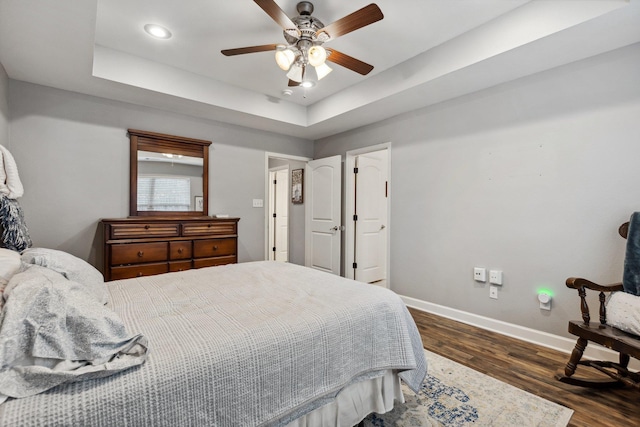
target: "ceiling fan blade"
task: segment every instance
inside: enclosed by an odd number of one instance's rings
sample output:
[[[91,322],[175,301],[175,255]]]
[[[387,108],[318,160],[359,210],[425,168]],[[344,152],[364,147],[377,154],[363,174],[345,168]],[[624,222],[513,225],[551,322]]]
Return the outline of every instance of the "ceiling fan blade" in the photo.
[[[262,8],[271,18],[285,30],[294,30],[300,36],[300,32],[295,24],[277,4],[272,0],[254,0],[256,4]]]
[[[327,60],[356,72],[362,75],[366,75],[373,70],[373,66],[350,56],[340,52],[333,49],[326,49],[328,53]]]
[[[247,47],[231,49],[222,50],[221,53],[226,56],[231,56],[252,53],[268,51],[273,51],[277,49],[278,44],[269,44],[267,45],[263,45]]]
[[[378,6],[372,3],[352,13],[326,26],[318,31],[318,37],[326,41],[333,39],[361,28],[383,19],[384,15]]]

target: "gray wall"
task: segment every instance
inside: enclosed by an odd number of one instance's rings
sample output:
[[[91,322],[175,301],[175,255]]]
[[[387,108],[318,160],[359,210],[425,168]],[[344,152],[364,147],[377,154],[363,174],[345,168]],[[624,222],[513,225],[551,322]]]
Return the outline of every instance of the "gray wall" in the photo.
[[[0,62],[0,144],[10,149],[9,140],[9,106],[8,97],[9,79],[2,64]]]
[[[563,285],[568,276],[582,276],[604,284],[621,280],[625,242],[617,233],[618,226],[629,219],[631,213],[640,209],[640,44],[635,45],[522,79],[316,142],[314,158],[320,158],[375,144],[391,141],[391,286],[398,294],[567,337],[566,328],[568,318],[579,318],[578,295]],[[504,283],[497,300],[489,299],[489,285],[474,282],[471,273],[475,265],[504,271]],[[535,293],[544,286],[554,291],[551,312],[539,310]]]
[[[209,182],[210,200],[209,213],[224,213],[241,218],[239,225],[239,261],[264,260],[264,208],[252,208],[252,199],[265,197],[265,151],[310,157],[313,149],[312,141],[257,131],[242,127],[170,113],[163,111],[10,80],[9,89],[12,152],[18,164],[25,194],[21,201],[34,246],[61,249],[101,266],[101,237],[97,231],[100,218],[115,218],[128,216],[129,170],[129,140],[125,130],[133,128],[200,139],[211,140]]]

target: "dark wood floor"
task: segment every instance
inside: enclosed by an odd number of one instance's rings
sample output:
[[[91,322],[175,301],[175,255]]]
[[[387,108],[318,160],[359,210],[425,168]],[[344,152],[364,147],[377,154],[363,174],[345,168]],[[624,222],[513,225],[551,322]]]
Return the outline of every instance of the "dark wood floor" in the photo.
[[[425,349],[443,356],[519,388],[575,410],[569,426],[640,426],[640,391],[628,388],[624,389],[596,390],[583,388],[561,383],[554,379],[554,373],[563,369],[568,358],[567,354],[549,349],[417,310],[410,309],[420,331]]]

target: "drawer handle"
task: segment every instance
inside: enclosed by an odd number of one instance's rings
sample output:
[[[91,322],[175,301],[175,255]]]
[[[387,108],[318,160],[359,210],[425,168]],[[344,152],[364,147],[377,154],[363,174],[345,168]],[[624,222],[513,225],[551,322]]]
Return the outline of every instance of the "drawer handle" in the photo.
[[[137,253],[138,257],[143,257],[144,253],[143,251],[140,251]]]
[[[142,277],[143,275],[143,273],[142,272],[138,272],[137,275],[137,277]]]
[[[184,253],[183,252],[183,248],[179,248],[177,252],[180,254]]]
[[[214,245],[213,248],[213,250],[218,250],[218,246],[216,245]]]
[[[147,230],[150,228],[150,225],[147,224],[147,226],[146,224],[144,228]]]
[[[209,228],[210,228],[214,225],[210,223],[206,226]]]

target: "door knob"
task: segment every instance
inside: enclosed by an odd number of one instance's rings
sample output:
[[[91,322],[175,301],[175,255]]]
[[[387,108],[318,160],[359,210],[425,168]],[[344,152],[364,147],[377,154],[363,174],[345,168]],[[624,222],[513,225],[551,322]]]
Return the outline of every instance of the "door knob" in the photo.
[[[382,230],[386,228],[386,226],[385,225],[381,225],[380,230]]]
[[[335,226],[329,229],[332,231],[338,231],[339,229],[339,227],[337,226]]]

